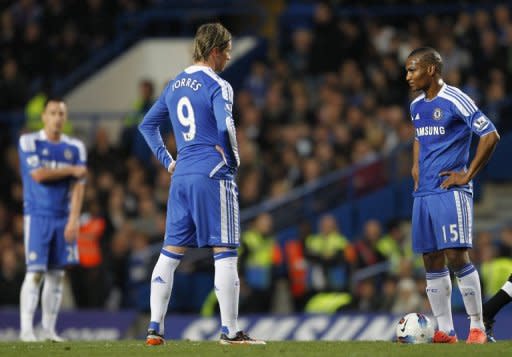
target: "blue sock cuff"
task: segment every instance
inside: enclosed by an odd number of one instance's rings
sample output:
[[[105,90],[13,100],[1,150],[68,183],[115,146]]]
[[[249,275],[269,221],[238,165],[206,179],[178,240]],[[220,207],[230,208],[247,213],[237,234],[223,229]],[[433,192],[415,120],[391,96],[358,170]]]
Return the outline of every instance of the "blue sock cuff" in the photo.
[[[170,258],[177,259],[177,260],[181,260],[183,258],[183,254],[179,254],[167,251],[168,250],[162,249],[161,250],[161,254],[162,254]]]
[[[238,253],[237,250],[232,250],[228,251],[224,251],[219,253],[214,254],[214,260],[218,260],[231,257],[237,257]]]
[[[449,271],[448,268],[445,268],[439,271],[434,271],[426,272],[426,278],[427,280],[431,280],[441,278],[449,275]]]
[[[160,325],[158,322],[150,321],[148,328],[148,330],[154,330],[158,333],[160,333],[160,329],[159,325]]]
[[[457,278],[461,278],[465,276],[470,274],[476,270],[476,269],[472,263],[468,263],[468,264],[458,271],[454,272]]]

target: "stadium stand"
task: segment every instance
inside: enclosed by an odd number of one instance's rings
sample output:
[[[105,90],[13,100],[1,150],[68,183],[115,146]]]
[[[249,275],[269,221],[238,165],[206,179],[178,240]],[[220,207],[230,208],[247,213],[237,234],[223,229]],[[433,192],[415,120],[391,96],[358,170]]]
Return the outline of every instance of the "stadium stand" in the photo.
[[[283,252],[283,261],[272,277],[289,285],[290,310],[302,311],[310,293],[310,271],[297,270],[290,262],[306,262],[301,249],[309,232],[317,232],[317,221],[326,213],[333,214],[343,235],[350,241],[342,263],[349,273],[342,292],[352,295],[352,302],[341,308],[365,311],[425,311],[421,265],[408,253],[410,234],[408,224],[411,209],[410,146],[413,130],[408,115],[409,94],[404,78],[403,61],[412,48],[422,45],[438,47],[446,62],[446,78],[472,95],[504,135],[495,156],[479,179],[480,183],[499,182],[509,185],[512,177],[507,159],[512,145],[511,124],[512,21],[509,2],[498,5],[491,1],[479,6],[455,2],[445,6],[441,0],[407,7],[400,1],[391,1],[392,7],[366,6],[364,1],[354,8],[341,1],[331,8],[326,2],[266,1],[253,3],[274,22],[260,26],[268,44],[265,55],[253,61],[235,89],[235,112],[242,165],[238,179],[244,228],[263,211],[273,214],[274,235]],[[193,1],[184,2],[139,0],[107,1],[22,0],[1,2],[0,46],[1,50],[0,107],[0,252],[0,306],[17,306],[24,266],[22,201],[15,140],[26,119],[23,113],[29,99],[41,89],[65,92],[141,37],[158,35],[173,36],[191,35],[196,24],[204,20],[221,19],[238,35],[248,32],[236,16],[247,12],[231,7],[236,1]],[[149,277],[164,231],[167,173],[154,164],[140,163],[131,151],[109,139],[100,123],[89,147],[90,166],[84,212],[102,220],[104,228],[97,237],[102,256],[94,269],[82,265],[70,276],[98,287],[89,299],[75,289],[80,298],[67,297],[68,306],[148,310]],[[199,312],[210,290],[204,287],[212,283],[208,251],[200,252],[184,261],[174,284],[181,293],[172,300],[170,311]],[[490,293],[492,266],[499,259],[510,259],[511,217],[476,235],[475,263],[481,265],[484,289]],[[362,247],[363,226],[376,219],[381,229],[373,241]],[[376,258],[362,265],[359,250],[368,248]],[[389,238],[388,224],[398,221],[398,238]],[[408,295],[411,299],[402,305],[391,304],[395,297]],[[391,251],[377,243],[387,237],[393,241]],[[178,3],[180,17],[169,15]],[[262,21],[258,14],[248,22]],[[104,277],[92,280],[99,270]],[[196,8],[209,3],[200,14]],[[381,294],[387,298],[382,301],[373,298]],[[272,304],[269,311],[283,310]]]

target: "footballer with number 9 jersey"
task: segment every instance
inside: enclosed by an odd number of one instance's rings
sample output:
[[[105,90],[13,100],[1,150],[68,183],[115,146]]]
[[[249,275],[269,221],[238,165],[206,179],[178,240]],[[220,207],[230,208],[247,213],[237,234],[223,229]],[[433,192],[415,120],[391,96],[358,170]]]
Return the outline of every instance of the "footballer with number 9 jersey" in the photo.
[[[146,115],[139,128],[148,144],[161,163],[172,175],[167,209],[166,230],[163,247],[152,274],[150,303],[151,315],[146,341],[146,345],[160,345],[164,343],[164,321],[172,289],[174,272],[188,247],[213,247],[215,265],[215,291],[219,303],[222,326],[220,340],[221,344],[264,344],[263,341],[254,340],[238,328],[238,317],[239,281],[237,269],[237,249],[239,245],[240,229],[238,201],[238,193],[234,178],[240,162],[232,113],[233,93],[231,85],[216,74],[224,69],[231,56],[231,33],[219,23],[210,23],[199,26],[195,37],[193,55],[194,63],[170,81],[159,98]],[[158,128],[170,119],[177,145],[177,161],[173,159],[164,144]]]
[[[413,158],[414,200],[412,216],[412,235],[414,252],[423,254],[427,285],[426,291],[433,313],[439,323],[433,339],[435,343],[456,343],[457,338],[453,325],[451,309],[451,293],[452,287],[448,268],[454,272],[462,295],[466,311],[470,319],[470,331],[466,343],[483,343],[487,341],[482,316],[482,305],[479,275],[469,257],[468,251],[472,246],[472,223],[473,217],[472,180],[490,158],[499,140],[499,136],[494,125],[466,94],[457,88],[446,84],[442,78],[442,59],[438,52],[428,46],[412,51],[406,62],[406,79],[413,91],[423,91],[421,95],[412,101],[410,108],[411,119],[415,128],[415,140],[413,146]],[[471,138],[473,133],[480,137],[474,158],[469,160]]]
[[[24,212],[24,239],[27,270],[20,294],[20,340],[25,341],[47,340],[62,341],[61,337],[56,334],[55,325],[62,298],[64,271],[65,266],[78,263],[76,240],[78,234],[80,213],[84,194],[85,178],[87,173],[85,147],[81,141],[61,133],[67,117],[66,104],[59,98],[49,98],[46,103],[42,115],[44,126],[40,131],[22,135],[19,140],[19,157],[23,188]],[[33,324],[34,314],[38,304],[41,284],[43,284],[41,297],[42,315],[42,328],[40,337],[34,334]]]

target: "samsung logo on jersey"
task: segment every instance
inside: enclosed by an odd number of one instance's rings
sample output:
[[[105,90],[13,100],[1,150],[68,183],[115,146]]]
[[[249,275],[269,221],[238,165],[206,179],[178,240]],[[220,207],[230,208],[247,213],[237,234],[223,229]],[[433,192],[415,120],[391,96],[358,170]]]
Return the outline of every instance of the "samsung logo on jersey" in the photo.
[[[66,167],[71,166],[71,164],[69,163],[63,162],[59,162],[55,160],[41,160],[41,166],[47,168],[53,168],[51,169]]]
[[[197,80],[189,78],[183,78],[178,80],[177,80],[173,83],[172,88],[174,90],[181,87],[188,87],[195,91],[196,91],[203,85],[197,81]]]
[[[441,126],[426,126],[424,127],[416,128],[416,131],[417,137],[425,136],[438,135],[444,135],[445,133],[445,128]]]

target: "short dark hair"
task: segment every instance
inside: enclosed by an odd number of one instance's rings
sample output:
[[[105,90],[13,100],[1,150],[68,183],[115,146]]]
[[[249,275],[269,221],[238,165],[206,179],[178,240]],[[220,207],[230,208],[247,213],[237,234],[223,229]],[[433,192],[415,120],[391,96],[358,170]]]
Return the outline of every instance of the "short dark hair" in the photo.
[[[232,37],[230,32],[220,23],[208,23],[200,26],[197,31],[195,36],[193,48],[193,59],[195,62],[208,60],[207,59],[210,53],[216,47],[220,49],[221,51],[228,47],[229,42]]]
[[[64,102],[64,99],[62,97],[56,96],[48,96],[46,100],[45,101],[44,105],[44,109],[46,109],[49,103],[52,102]]]
[[[443,61],[441,55],[434,49],[430,47],[421,47],[414,50],[409,54],[408,59],[415,56],[419,57],[420,61],[428,65],[434,65],[438,74],[442,73],[443,65]]]

